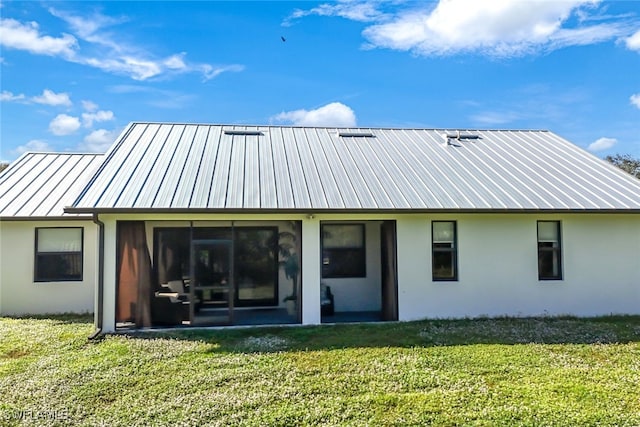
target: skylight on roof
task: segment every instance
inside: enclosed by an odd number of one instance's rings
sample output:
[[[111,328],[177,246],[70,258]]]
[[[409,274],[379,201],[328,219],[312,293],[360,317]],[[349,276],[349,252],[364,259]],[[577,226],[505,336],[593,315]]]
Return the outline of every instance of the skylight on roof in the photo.
[[[345,132],[340,132],[339,131],[338,136],[343,137],[375,137],[374,133],[368,132],[359,132],[353,131],[355,132],[343,131]]]
[[[480,139],[480,136],[476,134],[467,133],[463,133],[459,130],[454,133],[447,133],[443,134],[444,137],[450,139],[456,139],[460,140],[465,139]]]
[[[256,136],[263,135],[262,131],[256,130],[224,130],[225,135],[244,136]]]

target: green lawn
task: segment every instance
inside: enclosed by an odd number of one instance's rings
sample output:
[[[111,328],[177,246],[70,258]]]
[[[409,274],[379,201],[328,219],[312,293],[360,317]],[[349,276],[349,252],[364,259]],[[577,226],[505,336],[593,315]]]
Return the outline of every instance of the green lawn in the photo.
[[[474,425],[486,426],[541,425],[640,425],[640,317],[609,317],[585,320],[569,318],[533,319],[492,319],[284,328],[260,328],[106,336],[102,341],[86,341],[93,328],[87,317],[59,317],[48,319],[0,318],[0,425],[103,425],[107,426],[190,425]]]

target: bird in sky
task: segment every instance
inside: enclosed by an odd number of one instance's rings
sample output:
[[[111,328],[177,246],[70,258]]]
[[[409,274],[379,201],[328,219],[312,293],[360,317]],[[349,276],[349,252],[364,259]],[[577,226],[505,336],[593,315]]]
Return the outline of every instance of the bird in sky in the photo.
[[[281,36],[281,38],[282,42],[286,42],[286,40],[284,36]]]

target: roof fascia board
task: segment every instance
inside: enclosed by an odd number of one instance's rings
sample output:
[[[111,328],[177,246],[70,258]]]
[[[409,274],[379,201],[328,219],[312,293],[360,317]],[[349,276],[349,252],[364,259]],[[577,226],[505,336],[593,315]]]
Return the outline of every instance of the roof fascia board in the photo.
[[[311,208],[295,209],[211,209],[176,208],[167,209],[139,208],[135,209],[127,208],[78,208],[66,207],[65,213],[94,214],[254,214],[340,214],[387,214],[391,213],[398,214],[435,214],[448,213],[455,214],[462,213],[467,214],[471,213],[476,214],[571,214],[579,213],[600,214],[640,214],[640,209],[518,209],[342,209],[315,209]]]
[[[69,221],[80,221],[91,220],[92,216],[84,214],[76,216],[56,217],[46,217],[41,216],[33,217],[18,216],[14,217],[0,217],[0,222],[28,221],[40,221],[38,222],[47,221],[58,221],[62,222]]]

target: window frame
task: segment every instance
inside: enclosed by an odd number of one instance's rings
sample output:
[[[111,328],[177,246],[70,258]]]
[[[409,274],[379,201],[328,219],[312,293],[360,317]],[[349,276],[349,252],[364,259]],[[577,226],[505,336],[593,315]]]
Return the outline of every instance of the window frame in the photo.
[[[563,246],[562,237],[562,226],[560,220],[538,220],[536,223],[537,258],[538,262],[538,281],[562,281],[564,276],[563,271],[563,258],[562,250]],[[553,223],[556,225],[557,239],[558,247],[541,247],[540,244],[545,243],[540,240],[540,223]],[[543,276],[541,269],[541,255],[544,253],[556,253],[558,266],[558,273],[554,276]]]
[[[67,282],[82,282],[84,277],[84,227],[78,226],[74,226],[72,227],[35,227],[34,246],[34,258],[33,279],[34,283]],[[39,230],[49,230],[51,229],[80,230],[80,251],[66,252],[39,252]],[[80,266],[79,277],[75,278],[61,277],[43,277],[40,273],[39,269],[41,265],[40,258],[47,255],[59,256],[64,254],[77,254],[80,258]]]
[[[321,277],[324,279],[359,278],[367,278],[366,241],[366,229],[364,223],[339,223],[329,222],[331,223],[321,224],[321,228],[320,232],[321,236]],[[362,244],[360,247],[356,246],[334,247],[326,248],[324,239],[325,227],[331,227],[333,226],[350,226],[359,228],[362,238]],[[357,251],[362,252],[360,257],[362,260],[361,265],[358,265],[354,272],[345,274],[343,273],[326,272],[324,260],[326,251],[334,251],[338,252]]]
[[[453,220],[433,220],[431,223],[431,237],[432,277],[432,281],[437,282],[453,282],[459,280],[458,261],[458,242],[457,221]],[[436,243],[434,239],[434,227],[436,223],[451,223],[453,226],[453,239],[451,248],[447,248],[435,247]],[[453,275],[450,277],[437,277],[435,265],[436,253],[452,253],[452,263]]]

